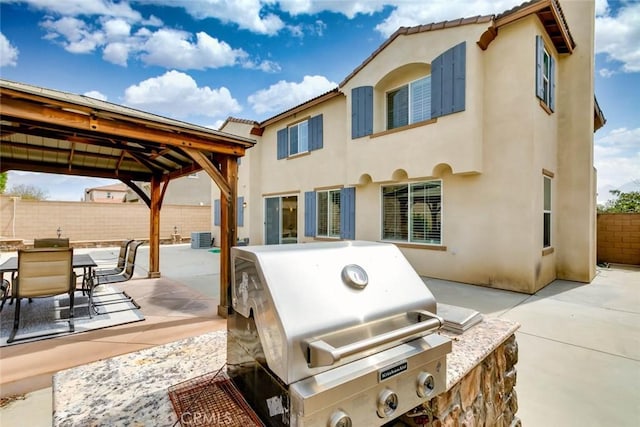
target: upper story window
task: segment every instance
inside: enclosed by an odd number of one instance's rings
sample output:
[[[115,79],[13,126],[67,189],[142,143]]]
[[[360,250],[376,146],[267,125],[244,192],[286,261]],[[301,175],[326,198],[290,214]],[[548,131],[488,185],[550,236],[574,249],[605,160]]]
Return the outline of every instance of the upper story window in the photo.
[[[392,129],[425,120],[431,119],[431,76],[426,76],[387,93],[387,129]]]
[[[386,125],[387,130],[463,111],[465,110],[466,88],[466,41],[452,47],[426,63],[430,63],[431,74],[382,94],[374,93],[374,86],[361,86],[352,88],[351,95],[351,133],[352,139],[358,138],[382,131]],[[402,64],[397,68],[402,71]],[[412,79],[420,74],[413,74]],[[381,107],[386,101],[386,108]],[[387,117],[377,117],[383,114]]]
[[[540,100],[542,105],[547,108],[552,112],[555,110],[555,60],[546,47],[541,36],[536,36],[536,95]]]
[[[320,149],[323,147],[323,115],[321,114],[294,124],[282,129],[277,132],[277,159],[282,159],[302,153]]]
[[[293,125],[288,128],[289,138],[289,156],[309,151],[308,150],[308,120]]]

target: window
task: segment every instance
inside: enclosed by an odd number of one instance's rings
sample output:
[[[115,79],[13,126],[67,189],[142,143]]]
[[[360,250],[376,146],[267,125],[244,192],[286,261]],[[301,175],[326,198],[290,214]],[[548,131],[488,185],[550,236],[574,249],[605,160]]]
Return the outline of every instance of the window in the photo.
[[[544,178],[543,213],[543,248],[551,247],[551,238],[552,218],[551,189],[551,185],[552,181],[550,177],[544,175],[543,180]]]
[[[382,239],[414,243],[435,244],[441,244],[441,217],[442,185],[441,181],[430,181],[420,183],[386,186],[382,186]]]
[[[553,57],[549,52],[545,46],[541,36],[537,36],[536,41],[536,94],[540,101],[553,112],[555,107],[555,61]]]
[[[317,197],[317,231],[316,236],[323,237],[329,237],[340,238],[340,220],[341,194],[340,190],[330,190],[328,191],[319,191],[316,193]]]
[[[288,128],[289,136],[289,156],[309,151],[308,150],[308,121],[305,120]]]
[[[323,148],[323,116],[321,114],[282,129],[277,132],[277,159],[283,159],[298,154],[318,150]]]
[[[391,129],[426,120],[431,119],[431,76],[427,76],[387,93],[387,129]]]
[[[326,237],[355,240],[355,207],[356,191],[354,187],[346,187],[334,190],[312,191],[305,192],[305,207],[304,211],[305,225],[305,237]]]

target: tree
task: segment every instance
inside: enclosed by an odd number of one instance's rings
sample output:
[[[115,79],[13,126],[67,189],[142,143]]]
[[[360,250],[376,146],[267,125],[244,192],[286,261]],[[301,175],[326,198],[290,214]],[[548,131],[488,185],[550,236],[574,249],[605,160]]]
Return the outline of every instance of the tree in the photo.
[[[628,192],[621,192],[618,190],[612,190],[609,192],[617,198],[608,202],[601,211],[607,213],[640,213],[640,192],[636,191]]]
[[[0,174],[0,194],[4,194],[6,187],[8,176],[7,172],[3,172],[1,173]]]
[[[46,200],[48,197],[48,192],[35,186],[31,185],[24,184],[20,184],[12,187],[7,191],[7,196],[20,197],[26,200]]]

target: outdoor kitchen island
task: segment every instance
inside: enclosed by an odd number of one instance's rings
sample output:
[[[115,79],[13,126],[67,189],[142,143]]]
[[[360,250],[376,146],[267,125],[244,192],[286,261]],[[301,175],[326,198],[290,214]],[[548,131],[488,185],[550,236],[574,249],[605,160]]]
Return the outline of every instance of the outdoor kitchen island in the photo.
[[[179,425],[168,394],[169,387],[218,370],[226,363],[226,331],[219,331],[132,353],[58,372],[53,377],[53,426],[60,426],[168,426]],[[520,422],[516,416],[517,404],[515,389],[517,353],[515,334],[519,324],[502,318],[485,317],[484,321],[460,335],[441,331],[452,340],[452,352],[447,355],[447,391],[425,403],[422,416],[438,420],[425,425],[431,426],[484,425],[520,426]],[[223,414],[200,414],[202,419],[219,420],[219,425],[231,425]],[[196,425],[195,418],[188,418],[183,425]],[[397,419],[408,421],[406,416]]]

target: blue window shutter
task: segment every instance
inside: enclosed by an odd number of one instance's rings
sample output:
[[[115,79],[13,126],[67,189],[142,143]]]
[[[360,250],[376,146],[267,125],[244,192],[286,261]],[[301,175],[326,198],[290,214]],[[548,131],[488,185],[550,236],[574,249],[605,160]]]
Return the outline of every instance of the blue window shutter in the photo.
[[[433,118],[465,110],[466,61],[466,42],[462,42],[442,54],[433,60],[431,64],[432,75],[431,82],[431,103],[432,113],[431,117]]]
[[[305,193],[305,236],[310,237],[315,237],[316,233],[316,192],[310,191]]]
[[[434,59],[431,64],[431,117],[435,118],[443,115],[442,108],[442,82],[443,78],[442,74],[443,60],[442,54]]]
[[[288,129],[284,128],[277,132],[277,159],[282,159],[287,157],[288,153]]]
[[[541,99],[544,99],[543,74],[544,52],[544,44],[541,36],[537,35],[536,38],[536,96]]]
[[[214,225],[216,226],[220,226],[221,224],[221,204],[220,199],[215,199],[214,202]]]
[[[355,187],[350,187],[348,188],[342,188],[340,195],[340,222],[341,228],[340,237],[343,239],[355,239]]]
[[[555,111],[555,84],[556,86],[555,77],[555,59],[549,55],[550,66],[549,77],[549,84],[550,88],[549,89],[549,107],[551,111]]]
[[[244,201],[244,196],[243,198],[242,196],[237,198],[237,226],[239,227],[243,227],[244,225],[244,205],[243,207]]]
[[[463,111],[465,110],[466,73],[466,41],[457,45],[453,49],[453,94],[452,113]]]
[[[308,125],[309,133],[309,149],[310,151],[319,149],[323,148],[323,118],[322,114],[309,118],[309,127]]]
[[[352,89],[352,139],[372,134],[373,132],[373,86],[363,86]]]

